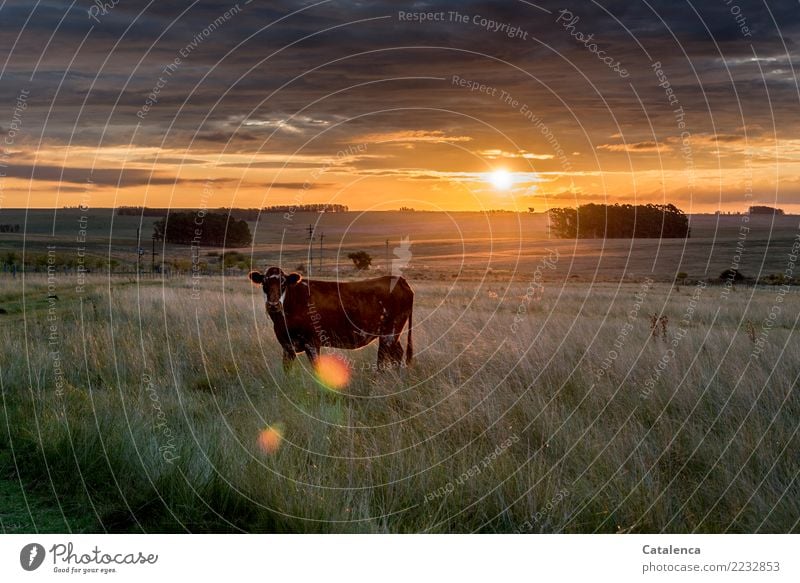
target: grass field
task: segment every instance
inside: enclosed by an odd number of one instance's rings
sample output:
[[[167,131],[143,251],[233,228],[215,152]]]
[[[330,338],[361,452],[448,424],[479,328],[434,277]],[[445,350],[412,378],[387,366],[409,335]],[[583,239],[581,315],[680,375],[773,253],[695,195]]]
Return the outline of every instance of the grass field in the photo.
[[[572,256],[560,255],[555,269],[544,268],[543,287],[529,286],[530,277],[415,279],[414,365],[398,371],[374,371],[375,345],[352,353],[352,381],[339,391],[323,388],[303,358],[288,375],[280,367],[280,352],[264,311],[261,292],[242,277],[175,278],[165,281],[93,276],[79,293],[73,275],[58,275],[50,290],[45,275],[0,276],[0,296],[9,309],[0,328],[0,377],[3,400],[0,439],[0,518],[4,532],[95,532],[796,532],[800,531],[798,353],[797,349],[798,288],[648,283],[645,271],[618,283],[589,282],[592,272],[581,271],[582,283],[555,277]],[[664,319],[651,331],[651,314]]]

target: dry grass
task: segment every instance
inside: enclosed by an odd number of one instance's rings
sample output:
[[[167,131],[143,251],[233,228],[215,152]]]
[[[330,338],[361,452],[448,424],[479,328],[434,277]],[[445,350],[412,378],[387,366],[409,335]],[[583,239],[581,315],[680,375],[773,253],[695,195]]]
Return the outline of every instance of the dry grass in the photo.
[[[741,287],[724,300],[714,286],[701,291],[689,323],[685,319],[695,288],[657,284],[638,300],[641,284],[550,285],[536,302],[524,300],[527,282],[485,286],[416,282],[414,332],[417,360],[409,370],[382,373],[366,370],[375,358],[375,346],[351,354],[355,368],[352,382],[342,394],[320,388],[305,360],[287,377],[258,292],[241,280],[205,279],[198,299],[192,299],[190,283],[108,284],[96,279],[81,299],[63,283],[53,321],[49,321],[44,279],[27,278],[25,312],[9,313],[0,332],[0,371],[5,416],[0,448],[13,451],[26,485],[78,503],[96,519],[96,530],[132,531],[449,532],[797,532],[800,515],[798,464],[800,401],[796,387],[800,361],[796,346],[796,291],[792,291],[756,359],[752,357],[776,291]],[[276,452],[266,453],[258,447],[259,432],[268,425],[280,427],[284,439]],[[18,301],[19,283],[1,279],[0,293],[6,302]],[[56,395],[53,348],[63,363],[64,394]],[[652,313],[668,322],[651,342]],[[48,347],[49,325],[57,325],[58,343]],[[520,304],[526,307],[513,334],[511,327]]]

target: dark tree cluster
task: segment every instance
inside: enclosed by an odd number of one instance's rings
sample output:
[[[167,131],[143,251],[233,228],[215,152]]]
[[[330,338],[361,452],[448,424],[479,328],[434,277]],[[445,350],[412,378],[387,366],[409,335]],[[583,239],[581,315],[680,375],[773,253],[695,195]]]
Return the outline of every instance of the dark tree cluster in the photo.
[[[672,204],[662,205],[650,204],[644,205],[614,204],[616,205],[588,204],[573,208],[554,208],[549,211],[551,234],[559,238],[683,238],[689,237],[689,222],[686,214]]]
[[[783,209],[766,206],[757,205],[749,207],[749,214],[784,215],[785,213]]]
[[[237,219],[223,213],[179,212],[173,213],[154,223],[154,236],[158,239],[171,243],[184,244],[191,244],[200,246],[235,247],[247,246],[251,243],[252,237],[247,221]]]

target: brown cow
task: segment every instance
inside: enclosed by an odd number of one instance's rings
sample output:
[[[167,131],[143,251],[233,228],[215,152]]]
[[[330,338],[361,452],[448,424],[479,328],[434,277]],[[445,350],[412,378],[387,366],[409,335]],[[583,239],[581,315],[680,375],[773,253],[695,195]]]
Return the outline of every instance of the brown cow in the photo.
[[[284,368],[288,368],[299,352],[305,352],[313,366],[322,347],[349,349],[358,349],[378,339],[379,345],[377,362],[379,367],[401,365],[403,354],[400,335],[407,321],[408,327],[406,365],[412,361],[413,347],[411,330],[414,292],[404,277],[388,276],[353,282],[306,280],[296,273],[286,274],[278,267],[271,267],[264,273],[253,271],[248,274],[253,284],[262,285],[267,313],[273,322],[277,339],[284,351],[283,358]]]

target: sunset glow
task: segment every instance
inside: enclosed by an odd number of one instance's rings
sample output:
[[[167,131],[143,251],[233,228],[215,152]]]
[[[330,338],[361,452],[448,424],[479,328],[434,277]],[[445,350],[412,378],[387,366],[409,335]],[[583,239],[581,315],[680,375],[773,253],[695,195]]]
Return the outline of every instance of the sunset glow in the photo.
[[[506,169],[498,169],[491,173],[488,177],[489,182],[498,190],[508,190],[513,184],[513,177]]]
[[[470,20],[404,21],[393,3],[372,2],[347,7],[353,24],[337,26],[319,44],[304,39],[288,51],[285,42],[319,34],[318,22],[338,22],[340,9],[326,3],[302,7],[302,18],[254,2],[228,10],[210,2],[185,13],[166,2],[162,13],[121,3],[97,20],[53,5],[41,6],[34,18],[17,17],[25,31],[0,29],[11,51],[0,92],[8,112],[1,121],[0,184],[3,207],[48,208],[86,204],[94,208],[127,205],[182,208],[338,203],[357,211],[374,207],[376,192],[383,201],[430,210],[537,209],[595,203],[671,202],[688,212],[738,211],[759,202],[800,211],[800,141],[797,137],[791,58],[779,35],[760,35],[756,54],[746,49],[725,4],[703,7],[718,25],[732,27],[713,44],[693,43],[705,30],[668,10],[655,20],[644,6],[632,7],[622,23],[589,3],[581,10],[579,23],[592,23],[612,68],[576,40],[559,16],[517,5],[515,16],[487,4],[479,16],[489,22],[514,22],[515,38],[481,29]],[[679,25],[677,39],[663,31],[673,18]],[[524,175],[537,175],[536,201]],[[167,36],[159,33],[172,17],[177,23]],[[458,3],[435,2],[444,14]],[[64,78],[57,93],[53,91],[53,75]],[[468,52],[478,40],[483,58]],[[136,20],[136,32],[118,25]],[[261,32],[280,16],[280,26]],[[271,54],[268,66],[258,60]]]

